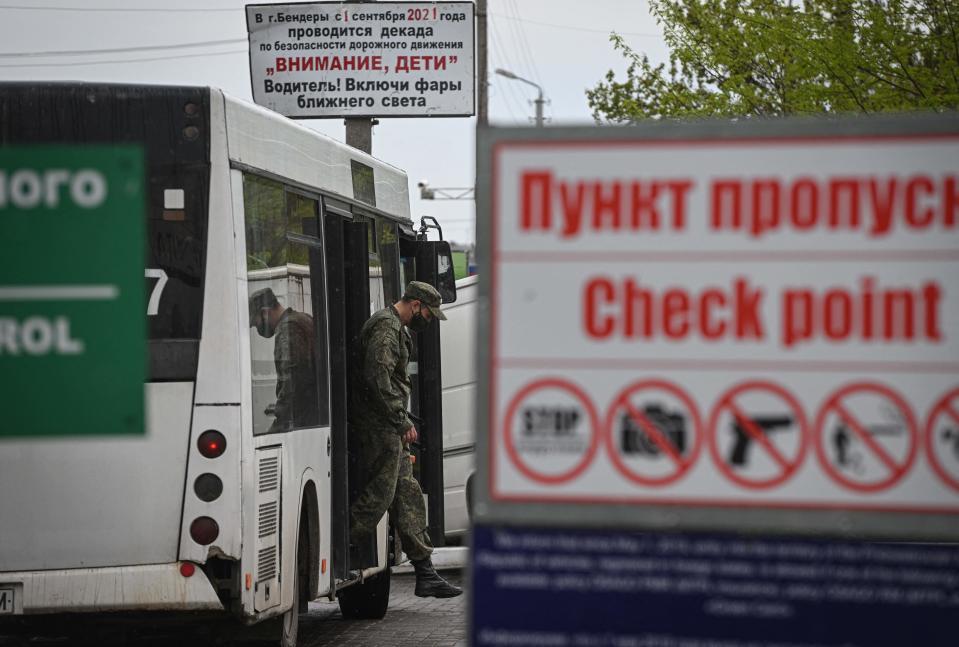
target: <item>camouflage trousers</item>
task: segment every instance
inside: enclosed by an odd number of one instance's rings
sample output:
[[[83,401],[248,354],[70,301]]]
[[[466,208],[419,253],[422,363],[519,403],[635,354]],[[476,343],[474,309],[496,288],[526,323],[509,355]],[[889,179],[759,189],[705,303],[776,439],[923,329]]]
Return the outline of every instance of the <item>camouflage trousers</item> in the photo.
[[[383,513],[389,510],[391,520],[398,531],[403,550],[411,560],[427,559],[434,550],[427,531],[426,509],[421,488],[413,476],[408,448],[393,430],[356,429],[361,441],[361,458],[367,477],[367,483],[361,495],[350,508],[351,535],[359,536],[373,533]]]

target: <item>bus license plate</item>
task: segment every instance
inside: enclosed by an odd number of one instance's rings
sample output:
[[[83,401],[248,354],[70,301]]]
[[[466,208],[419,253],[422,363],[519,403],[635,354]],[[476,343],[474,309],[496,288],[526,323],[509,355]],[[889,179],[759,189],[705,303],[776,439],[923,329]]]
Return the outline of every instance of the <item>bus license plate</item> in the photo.
[[[15,589],[12,587],[8,587],[0,586],[0,614],[13,614],[15,610]]]

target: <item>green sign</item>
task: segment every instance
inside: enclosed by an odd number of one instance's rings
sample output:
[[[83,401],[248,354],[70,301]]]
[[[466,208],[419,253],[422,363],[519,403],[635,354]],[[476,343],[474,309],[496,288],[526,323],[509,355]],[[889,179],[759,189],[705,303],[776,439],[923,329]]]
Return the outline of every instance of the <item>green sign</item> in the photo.
[[[48,146],[0,148],[0,377],[0,437],[41,437],[75,435],[143,434],[146,345],[144,259],[144,154],[139,146],[92,146]]]

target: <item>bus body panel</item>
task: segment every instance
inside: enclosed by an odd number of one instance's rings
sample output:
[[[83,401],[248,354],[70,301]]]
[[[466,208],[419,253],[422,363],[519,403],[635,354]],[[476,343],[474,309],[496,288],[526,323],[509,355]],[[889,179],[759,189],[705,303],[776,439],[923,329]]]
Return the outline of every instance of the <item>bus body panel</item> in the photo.
[[[200,405],[239,404],[242,390],[239,367],[241,362],[238,338],[247,334],[247,330],[240,330],[240,311],[246,309],[246,297],[241,302],[235,289],[237,276],[245,276],[244,254],[235,249],[235,224],[233,214],[233,201],[227,144],[224,96],[219,90],[211,90],[210,103],[210,159],[209,212],[205,285],[197,375],[196,403]]]
[[[394,167],[266,109],[246,103],[225,95],[230,159],[237,164],[267,171],[272,175],[288,179],[307,187],[322,187],[325,192],[333,193],[371,204],[380,210],[407,221],[410,217],[409,191],[406,173]],[[373,203],[356,194],[356,185],[353,166],[354,161],[373,169],[375,196]]]
[[[198,355],[193,422],[190,435],[186,480],[188,485],[183,498],[183,520],[180,541],[179,558],[204,564],[211,555],[239,560],[241,553],[241,493],[239,488],[243,450],[243,438],[241,404],[243,385],[241,373],[240,340],[247,331],[240,331],[240,316],[241,305],[237,289],[238,266],[234,244],[235,228],[233,213],[231,179],[226,142],[226,127],[223,94],[217,90],[210,90],[210,169],[208,230],[201,328]],[[200,434],[211,429],[219,431],[226,438],[226,449],[223,455],[213,459],[204,458],[197,449]],[[220,529],[216,540],[208,546],[197,544],[190,535],[190,526],[193,520],[205,516],[213,519]],[[224,484],[222,493],[213,502],[204,502],[195,493],[193,485],[202,474],[215,474]]]
[[[185,611],[222,610],[223,606],[208,579],[199,572],[190,577],[182,576],[177,563],[136,566],[3,573],[0,577],[4,584],[17,584],[17,613],[26,615],[51,613],[125,611]]]
[[[176,561],[181,519],[187,432],[190,426],[194,383],[149,383],[145,385],[147,424],[146,435],[117,438],[78,438],[6,440],[0,452],[0,522],[0,581],[7,581],[5,571],[49,570],[167,563]],[[69,412],[65,412],[65,425],[69,425]]]

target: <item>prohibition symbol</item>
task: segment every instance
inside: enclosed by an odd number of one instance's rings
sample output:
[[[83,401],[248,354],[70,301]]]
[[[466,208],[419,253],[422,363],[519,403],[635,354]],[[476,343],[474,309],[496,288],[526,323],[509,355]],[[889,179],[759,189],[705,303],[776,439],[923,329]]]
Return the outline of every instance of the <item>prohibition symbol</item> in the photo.
[[[916,421],[906,401],[890,388],[875,383],[859,383],[846,386],[835,393],[824,403],[817,416],[815,427],[815,445],[818,459],[828,475],[843,486],[859,492],[876,492],[893,486],[907,474],[915,459],[918,447],[918,434]]]
[[[779,485],[791,478],[802,464],[808,449],[808,425],[803,409],[793,395],[780,386],[769,382],[752,381],[737,385],[722,395],[713,409],[707,427],[710,453],[719,470],[734,483],[749,489],[764,489]]]
[[[693,400],[680,388],[666,381],[648,380],[632,384],[615,397],[604,426],[604,437],[607,451],[614,465],[623,476],[636,483],[648,486],[663,486],[677,481],[687,473],[700,453],[703,438],[701,421]]]
[[[935,405],[929,415],[925,431],[926,450],[933,468],[938,475],[946,484],[954,489],[959,490],[959,387],[943,395]]]
[[[573,480],[589,466],[598,448],[599,440],[599,419],[592,402],[580,388],[562,379],[552,378],[532,382],[516,393],[508,405],[502,427],[507,455],[515,467],[528,478],[542,484],[556,485]]]

